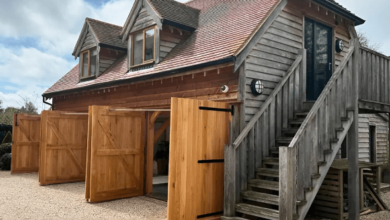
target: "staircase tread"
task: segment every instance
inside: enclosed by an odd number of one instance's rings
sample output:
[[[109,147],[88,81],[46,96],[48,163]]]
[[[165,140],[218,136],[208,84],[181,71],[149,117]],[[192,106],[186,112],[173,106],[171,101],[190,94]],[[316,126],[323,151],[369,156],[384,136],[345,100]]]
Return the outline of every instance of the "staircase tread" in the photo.
[[[275,161],[279,162],[279,158],[275,157],[266,157],[262,160],[265,161]]]
[[[258,168],[257,171],[258,172],[272,173],[276,173],[279,174],[279,169],[264,168]]]
[[[273,181],[257,179],[252,179],[248,181],[248,184],[253,187],[259,188],[272,190],[277,191],[279,191],[279,182],[277,181]]]
[[[241,193],[241,197],[244,199],[253,201],[260,202],[268,204],[279,205],[279,196],[274,195],[265,193],[262,193],[254,191],[251,191],[247,190],[249,191],[244,191]]]
[[[248,204],[242,203],[238,203],[240,204],[236,204],[236,211],[242,213],[258,217],[270,219],[279,219],[279,211],[277,210],[266,208]]]
[[[298,115],[308,115],[310,113],[308,112],[299,112],[294,114]]]
[[[276,139],[278,141],[290,141],[294,138],[292,137],[281,137]]]
[[[286,129],[282,129],[282,132],[287,133],[298,133],[296,132],[300,129],[298,128],[290,128]]]

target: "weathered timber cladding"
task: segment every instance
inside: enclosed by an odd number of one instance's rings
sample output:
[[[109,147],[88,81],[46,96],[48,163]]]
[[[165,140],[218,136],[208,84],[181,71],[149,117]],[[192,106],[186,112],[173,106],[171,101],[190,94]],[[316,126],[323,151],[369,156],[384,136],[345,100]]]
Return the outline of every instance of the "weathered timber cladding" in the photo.
[[[156,24],[156,22],[154,21],[152,16],[147,12],[146,8],[143,7],[139,13],[137,18],[133,26],[133,27],[130,32],[131,33],[141,30],[147,27],[149,27]]]
[[[90,28],[88,26],[88,30],[85,38],[82,44],[81,48],[81,52],[92,48],[97,46],[96,40],[92,33]]]
[[[171,26],[164,25],[162,30],[160,33],[160,61],[163,60],[174,47],[189,36],[188,32],[183,31],[177,28],[169,27]]]
[[[120,58],[124,55],[124,53],[123,51],[113,50],[114,49],[101,48],[99,54],[99,75],[103,73],[105,71]]]
[[[180,76],[180,75],[170,78],[160,79],[129,85],[108,88],[104,88],[97,90],[81,92],[63,96],[54,97],[53,102],[55,110],[69,110],[81,112],[88,112],[88,106],[95,105],[108,105],[122,107],[137,108],[144,107],[148,108],[155,107],[169,107],[170,103],[171,97],[178,97],[199,99],[208,100],[234,102],[237,100],[237,92],[238,74],[233,72],[233,66],[222,67],[218,70],[202,71],[198,73]],[[222,93],[220,89],[222,85],[228,85],[230,89],[228,93]]]
[[[361,56],[360,57],[361,61],[360,66],[359,88],[365,88],[359,90],[359,99],[367,101],[383,103],[390,103],[390,97],[389,92],[390,88],[389,84],[390,76],[390,58],[369,49],[362,47],[360,51]],[[374,105],[370,106],[363,106],[365,107],[374,109]]]
[[[359,114],[359,160],[361,161],[370,162],[369,137],[369,126],[376,126],[376,162],[380,164],[387,164],[389,160],[388,155],[389,146],[388,139],[388,122],[383,118],[377,114]]]
[[[245,116],[246,121],[250,120],[271,93],[272,91],[285,75],[287,71],[296,59],[300,48],[303,48],[303,29],[302,14],[298,12],[292,13],[288,6],[279,14],[271,26],[251,51],[245,62],[246,71]],[[254,96],[250,90],[250,84],[253,79],[261,79],[265,86],[265,91],[260,96]]]
[[[246,74],[245,121],[248,122],[258,110],[276,86],[285,75],[288,69],[297,57],[299,49],[304,48],[304,21],[305,17],[318,21],[333,28],[334,36],[333,41],[341,38],[344,42],[345,48],[343,52],[339,53],[334,52],[334,70],[338,67],[348,53],[350,46],[350,41],[351,37],[348,28],[349,26],[345,20],[342,22],[338,20],[339,24],[335,25],[336,20],[330,12],[326,13],[325,9],[319,9],[313,5],[311,8],[308,2],[292,0],[288,4],[280,13],[278,17],[273,22],[271,26],[265,33],[252,50],[247,58],[245,62]],[[250,84],[253,79],[260,79],[264,83],[265,89],[262,95],[257,96],[253,96],[250,90]],[[299,80],[305,81],[305,77]]]
[[[348,52],[350,48],[351,42],[350,43],[351,37],[349,30],[349,23],[345,19],[341,20],[339,16],[336,16],[331,12],[323,8],[318,8],[318,5],[314,4],[314,3],[310,5],[308,1],[290,0],[288,5],[293,11],[297,11],[302,13],[302,19],[303,21],[303,16],[312,19],[321,23],[328,26],[332,27],[334,32],[333,43],[338,39],[343,40],[345,47],[341,53],[336,53],[334,50],[334,70],[339,66],[344,59]]]

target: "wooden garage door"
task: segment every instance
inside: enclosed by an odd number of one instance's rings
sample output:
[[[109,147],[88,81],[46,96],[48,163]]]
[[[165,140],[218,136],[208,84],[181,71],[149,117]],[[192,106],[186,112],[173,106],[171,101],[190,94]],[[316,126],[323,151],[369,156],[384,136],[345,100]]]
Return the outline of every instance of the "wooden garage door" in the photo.
[[[205,219],[210,216],[222,214],[223,208],[223,194],[224,166],[223,162],[224,154],[224,146],[229,142],[229,120],[231,113],[222,111],[229,110],[229,105],[225,103],[175,98],[172,98],[171,107],[171,130],[170,141],[168,197],[168,219],[171,220],[183,219],[187,220],[200,219]]]
[[[40,160],[39,181],[41,185],[53,184],[58,183],[76,182],[85,180],[86,160],[87,135],[88,127],[88,113],[76,113],[56,111],[43,111],[41,115],[41,137]]]
[[[97,202],[143,195],[144,175],[145,112],[118,111],[114,110],[109,107],[93,106],[89,108],[90,120],[90,139],[88,143],[87,169],[86,198],[89,202]]]
[[[19,173],[23,173],[38,172],[39,166],[39,154],[40,132],[40,124],[41,118],[38,114],[36,116],[24,114],[14,114],[13,127],[13,144],[12,149],[11,172],[12,174]]]

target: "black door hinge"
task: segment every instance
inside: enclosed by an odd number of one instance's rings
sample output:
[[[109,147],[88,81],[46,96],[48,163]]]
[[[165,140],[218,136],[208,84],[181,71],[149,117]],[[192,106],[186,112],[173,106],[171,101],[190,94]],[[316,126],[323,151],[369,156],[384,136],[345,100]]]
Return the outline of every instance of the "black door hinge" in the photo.
[[[202,110],[214,111],[225,112],[230,112],[233,117],[234,114],[234,106],[230,106],[232,107],[227,109],[223,108],[218,108],[206,107],[200,106],[199,109]]]

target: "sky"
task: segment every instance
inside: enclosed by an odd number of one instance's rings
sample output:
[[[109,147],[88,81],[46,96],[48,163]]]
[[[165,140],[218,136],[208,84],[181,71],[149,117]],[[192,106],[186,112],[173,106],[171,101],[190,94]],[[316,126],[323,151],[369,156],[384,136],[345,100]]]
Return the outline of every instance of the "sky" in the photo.
[[[78,38],[86,17],[92,18],[123,26],[135,0],[12,0],[0,0],[0,99],[3,103],[1,107],[21,107],[24,98],[30,100],[41,110],[49,107],[43,103],[41,94],[75,66],[77,62],[71,54]],[[390,26],[390,0],[369,1],[365,0],[339,0],[337,1],[367,22],[357,28],[364,33],[374,42],[381,43],[381,51],[385,54],[390,56],[390,28],[385,28]],[[188,0],[179,0],[183,3]]]

